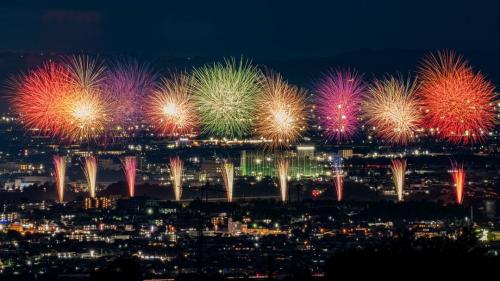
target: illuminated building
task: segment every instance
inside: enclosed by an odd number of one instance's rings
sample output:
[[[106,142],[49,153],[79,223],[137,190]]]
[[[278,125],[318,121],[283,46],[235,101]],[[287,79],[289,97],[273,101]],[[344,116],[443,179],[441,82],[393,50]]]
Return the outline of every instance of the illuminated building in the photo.
[[[107,209],[111,208],[111,201],[109,198],[103,197],[98,197],[94,198],[88,197],[86,199],[85,197],[83,204],[83,208],[87,210],[88,209]]]

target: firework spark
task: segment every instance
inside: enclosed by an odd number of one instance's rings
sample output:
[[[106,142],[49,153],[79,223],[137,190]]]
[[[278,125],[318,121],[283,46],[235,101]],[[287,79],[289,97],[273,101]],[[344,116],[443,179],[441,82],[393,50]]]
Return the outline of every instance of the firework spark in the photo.
[[[367,89],[360,76],[355,72],[345,71],[347,72],[337,71],[337,72],[328,73],[321,81],[317,87],[316,91],[318,95],[317,105],[317,109],[320,116],[320,125],[324,127],[325,133],[329,138],[334,139],[338,142],[350,140],[354,134],[358,125],[358,118],[360,113],[361,99],[366,93]]]
[[[189,77],[184,74],[179,76],[175,76],[170,79],[163,79],[158,87],[153,91],[152,95],[148,98],[147,107],[147,114],[150,122],[155,125],[158,132],[170,135],[180,135],[190,133],[193,129],[197,127],[197,122],[196,109],[193,104],[193,99],[190,94]]]
[[[411,82],[410,80],[396,79],[393,76],[381,81],[377,79],[369,89],[369,93],[367,98],[363,103],[364,114],[368,124],[373,127],[377,136],[390,143],[399,144],[406,144],[415,139],[415,132],[420,124],[422,118],[419,109],[419,103],[415,96],[417,85],[415,81]]]
[[[422,101],[426,111],[426,122],[431,129],[435,129],[439,138],[455,144],[464,144],[480,142],[484,140],[488,132],[494,127],[495,115],[494,99],[495,101],[494,86],[480,73],[475,73],[470,65],[462,57],[450,52],[440,52],[435,55],[430,55],[425,58],[420,69],[420,75],[422,79],[421,90]]]
[[[459,205],[463,203],[464,195],[465,175],[466,174],[462,164],[461,166],[455,162],[452,162],[452,176],[453,182],[455,186],[456,201]]]
[[[203,133],[232,138],[242,136],[250,131],[251,119],[255,113],[257,97],[262,91],[261,83],[262,79],[262,75],[260,71],[249,63],[242,60],[237,64],[233,59],[223,64],[219,63],[197,69],[194,70],[192,77],[194,98],[198,111]]]
[[[402,201],[403,200],[403,196],[405,177],[407,163],[405,159],[395,159],[391,161],[391,165],[390,168],[392,172],[392,176],[398,199],[398,201]]]
[[[265,139],[271,140],[270,148],[277,148],[288,145],[296,141],[300,136],[306,125],[305,91],[301,89],[288,84],[280,75],[271,75],[265,79],[263,95],[259,101],[257,117],[257,121],[255,127],[258,135]]]
[[[178,156],[176,157],[170,158],[170,166],[171,176],[173,187],[175,199],[176,201],[180,201],[182,193],[182,188],[183,166],[183,162]]]
[[[280,192],[282,202],[286,202],[288,199],[288,174],[289,164],[288,159],[284,158],[281,158],[277,160],[277,164],[278,176]]]
[[[338,156],[336,156],[335,155],[333,164],[334,180],[334,185],[336,189],[337,199],[338,202],[342,201],[343,197],[343,177],[342,162],[342,158]]]
[[[110,101],[110,105],[114,110],[115,113],[110,123],[110,134],[114,135],[118,135],[122,134],[122,130],[133,130],[136,125],[143,121],[145,111],[143,107],[143,103],[144,98],[152,93],[155,87],[155,82],[156,76],[147,64],[142,64],[134,60],[122,62],[117,62],[111,66],[106,76],[105,89]]]
[[[234,177],[234,164],[227,162],[222,165],[222,167],[221,172],[223,177],[224,185],[226,190],[228,203],[233,201],[233,197]]]
[[[128,188],[129,196],[130,197],[134,197],[135,193],[135,182],[136,174],[137,160],[135,156],[127,156],[121,159],[122,166],[126,179]]]
[[[84,165],[82,168],[84,172],[86,179],[90,196],[93,199],[96,195],[96,191],[97,181],[96,183],[97,175],[97,158],[94,156],[87,156],[84,161]]]
[[[53,158],[54,172],[55,178],[58,197],[58,199],[60,203],[64,202],[64,191],[65,185],[66,163],[66,157],[57,155],[54,155]]]

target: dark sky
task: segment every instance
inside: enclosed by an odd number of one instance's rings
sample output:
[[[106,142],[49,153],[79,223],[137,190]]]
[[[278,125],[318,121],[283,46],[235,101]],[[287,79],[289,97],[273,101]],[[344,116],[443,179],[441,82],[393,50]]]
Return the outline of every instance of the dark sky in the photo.
[[[495,51],[500,50],[500,1],[464,0],[450,1],[361,0],[327,1],[271,1],[249,0],[217,1],[213,0],[195,1],[172,0],[156,1],[137,1],[125,4],[120,1],[74,1],[20,1],[12,5],[0,4],[0,51],[92,52],[154,54],[177,56],[211,56],[244,55],[259,58],[285,58],[329,56],[360,49],[406,49],[413,50],[450,48],[460,50]]]

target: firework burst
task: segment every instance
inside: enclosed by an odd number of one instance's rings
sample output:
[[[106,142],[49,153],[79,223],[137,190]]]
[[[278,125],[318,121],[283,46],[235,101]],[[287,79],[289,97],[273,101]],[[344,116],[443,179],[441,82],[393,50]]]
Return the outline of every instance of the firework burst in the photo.
[[[134,197],[135,195],[135,182],[136,174],[137,160],[135,156],[127,156],[121,159],[121,161],[123,170],[125,175],[128,188],[129,197]]]
[[[257,98],[262,90],[261,84],[262,78],[262,73],[248,62],[241,61],[237,64],[233,59],[222,64],[218,63],[210,66],[205,66],[194,70],[192,77],[192,82],[194,97],[198,112],[203,133],[232,138],[242,136],[249,132],[252,123],[251,119],[255,113]]]
[[[422,118],[419,109],[419,103],[415,96],[417,85],[415,81],[396,79],[393,76],[381,81],[377,79],[369,89],[369,93],[367,98],[363,103],[364,114],[368,124],[374,128],[376,135],[389,143],[398,144],[406,144],[415,139],[415,132],[419,127]]]
[[[222,167],[221,171],[223,178],[224,184],[226,191],[228,203],[233,201],[233,197],[234,177],[234,164],[227,162],[222,165]]]
[[[265,139],[271,140],[271,148],[277,148],[289,145],[297,140],[305,128],[306,124],[305,91],[299,88],[290,85],[279,75],[271,75],[265,79],[263,95],[259,102],[257,116],[257,120],[255,127],[258,135]]]
[[[180,201],[182,193],[182,188],[183,166],[183,162],[178,156],[176,157],[170,158],[170,169],[172,182],[174,193],[175,199],[176,201]]]
[[[462,164],[461,166],[455,162],[452,162],[452,171],[451,171],[453,183],[454,183],[455,189],[456,200],[457,204],[462,204],[463,202],[464,197],[465,175],[466,174]]]
[[[84,172],[86,179],[88,187],[90,197],[93,198],[96,196],[96,191],[97,181],[96,183],[97,175],[97,158],[94,156],[87,156],[84,161],[84,165],[82,168]]]
[[[335,156],[334,159],[333,164],[334,180],[334,184],[336,191],[337,197],[337,201],[342,201],[343,197],[343,177],[342,162],[342,158],[338,156]]]
[[[391,160],[391,164],[390,168],[392,172],[392,177],[393,181],[396,191],[398,199],[398,201],[402,201],[403,199],[404,186],[406,169],[407,168],[407,164],[406,160],[402,159],[393,159],[395,160]]]
[[[197,126],[197,122],[196,109],[193,103],[193,99],[190,94],[189,77],[184,74],[179,76],[175,76],[170,79],[163,79],[157,88],[153,91],[152,95],[148,98],[146,110],[150,123],[154,125],[159,133],[171,135],[180,135],[192,132]]]
[[[280,192],[282,202],[286,202],[288,199],[288,177],[289,163],[288,159],[284,158],[281,158],[277,160],[278,177]]]
[[[360,76],[355,72],[345,71],[347,72],[338,71],[327,74],[320,82],[316,90],[318,96],[317,103],[317,108],[320,118],[320,124],[324,129],[325,134],[330,138],[334,139],[338,142],[350,140],[355,133],[358,123],[358,118],[360,113],[361,99],[366,93],[367,89]]]
[[[57,155],[54,155],[53,158],[54,172],[57,191],[58,197],[58,199],[60,203],[64,202],[65,177],[66,173],[66,157]]]
[[[435,55],[430,55],[425,58],[420,68],[422,101],[426,111],[426,122],[431,128],[435,129],[439,138],[455,144],[464,144],[480,142],[484,140],[488,132],[494,127],[495,116],[494,99],[495,101],[494,86],[480,73],[475,73],[472,68],[462,57],[450,52],[440,52]]]

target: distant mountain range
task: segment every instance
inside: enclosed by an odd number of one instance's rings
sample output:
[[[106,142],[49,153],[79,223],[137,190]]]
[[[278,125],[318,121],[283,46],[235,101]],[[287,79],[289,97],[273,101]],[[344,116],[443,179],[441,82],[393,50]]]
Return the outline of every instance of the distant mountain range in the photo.
[[[271,70],[280,72],[291,82],[307,88],[312,89],[322,74],[330,69],[347,68],[356,69],[359,73],[364,73],[366,79],[370,79],[388,74],[414,75],[422,57],[429,52],[425,51],[403,50],[373,50],[364,49],[327,57],[319,57],[283,60],[261,59],[254,59],[253,62]],[[65,54],[45,53],[0,53],[0,81],[2,85],[0,96],[6,96],[4,85],[8,77],[27,70],[50,59],[56,59]],[[204,64],[222,60],[224,58],[209,58],[195,57],[175,58],[163,56],[146,56],[142,55],[137,57],[141,61],[150,63],[152,67],[162,73],[167,73],[171,71],[187,70]],[[500,84],[500,52],[489,53],[481,52],[464,52],[463,54],[476,69],[484,73],[494,84]],[[105,59],[128,58],[136,56],[130,55],[110,55],[102,54],[98,57]],[[0,106],[0,111],[5,112],[7,108],[7,102],[1,101]]]

